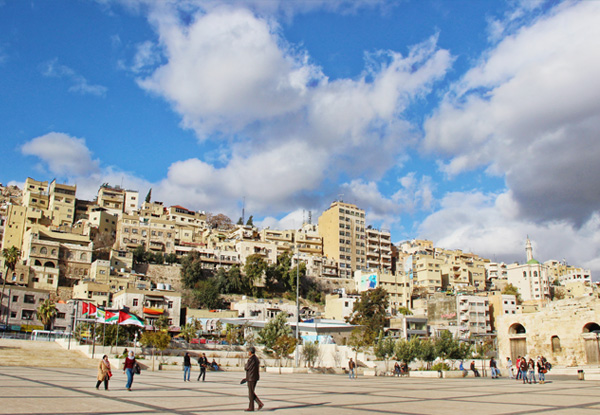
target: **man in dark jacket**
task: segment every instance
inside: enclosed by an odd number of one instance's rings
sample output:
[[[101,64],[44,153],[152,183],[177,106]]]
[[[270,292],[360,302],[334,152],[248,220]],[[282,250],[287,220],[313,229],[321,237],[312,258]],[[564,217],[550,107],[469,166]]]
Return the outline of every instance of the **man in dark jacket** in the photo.
[[[205,382],[206,371],[206,367],[207,367],[209,363],[207,358],[205,354],[203,353],[198,359],[198,363],[200,368],[200,372],[197,381],[200,381],[201,377],[203,382],[204,380]]]
[[[262,409],[263,404],[260,400],[255,393],[256,384],[260,377],[259,374],[260,362],[258,358],[255,353],[255,348],[251,346],[248,350],[249,352],[249,358],[245,366],[246,376],[245,380],[246,380],[248,386],[249,398],[249,407],[244,411],[254,411],[254,402],[258,403],[258,410]]]

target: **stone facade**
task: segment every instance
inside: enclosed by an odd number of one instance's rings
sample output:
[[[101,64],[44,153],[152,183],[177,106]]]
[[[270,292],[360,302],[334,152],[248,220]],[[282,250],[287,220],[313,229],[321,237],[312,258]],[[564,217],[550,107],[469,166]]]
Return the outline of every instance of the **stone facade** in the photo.
[[[534,358],[543,354],[552,364],[571,366],[591,364],[598,365],[600,361],[599,339],[600,335],[600,299],[591,297],[556,301],[534,313],[515,314],[501,315],[497,320],[499,360],[503,360],[509,355],[514,362],[518,355],[526,355]]]

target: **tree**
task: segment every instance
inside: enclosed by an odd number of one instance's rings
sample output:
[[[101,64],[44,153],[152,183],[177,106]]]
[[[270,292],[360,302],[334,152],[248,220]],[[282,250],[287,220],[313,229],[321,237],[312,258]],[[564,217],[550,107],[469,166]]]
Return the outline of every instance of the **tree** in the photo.
[[[308,367],[314,367],[315,362],[319,356],[319,346],[318,342],[304,342],[302,349],[302,356]]]
[[[365,331],[364,336],[369,345],[373,343],[377,334],[384,329],[386,318],[386,310],[388,306],[388,293],[382,287],[377,287],[376,289],[362,292],[359,300],[354,303],[353,309],[353,313],[350,319],[350,323],[356,325],[361,325],[365,327]]]
[[[515,295],[516,297],[517,304],[520,304],[522,300],[521,295],[517,287],[516,287],[512,284],[507,284],[502,291],[502,294],[509,295]]]
[[[235,265],[228,270],[221,268],[218,269],[216,275],[216,282],[218,289],[221,294],[241,294],[243,291],[243,284],[241,272],[239,266]]]
[[[9,277],[9,273],[14,273],[16,266],[21,254],[19,250],[15,246],[11,246],[13,247],[2,249],[2,256],[4,259],[5,271],[3,277],[2,291],[0,295],[0,306],[3,300],[6,282]]]
[[[214,215],[209,212],[206,217],[206,222],[208,226],[212,229],[217,229],[228,230],[234,227],[233,223],[229,217],[223,214],[218,214]]]
[[[253,217],[251,214],[246,223],[246,226],[254,226],[253,223]]]
[[[243,224],[243,218],[241,217],[240,216],[236,224],[237,225],[242,226]]]
[[[272,350],[275,346],[277,339],[284,336],[291,336],[292,332],[291,328],[288,326],[286,317],[284,313],[279,313],[265,324],[264,328],[259,331],[258,335],[259,339],[259,343],[264,345],[268,350]]]
[[[167,330],[169,327],[168,319],[167,315],[163,314],[159,316],[154,325],[154,326],[160,330]]]
[[[361,327],[356,327],[351,333],[350,337],[348,340],[348,344],[355,353],[355,361],[357,361],[357,357],[358,353],[364,350],[370,344],[367,340],[365,336],[365,329]]]
[[[197,337],[197,331],[195,325],[192,323],[188,323],[182,328],[181,333],[181,335],[188,343],[193,339]]]
[[[438,355],[435,342],[430,339],[424,339],[420,343],[419,349],[417,353],[417,358],[427,363],[427,370],[430,370],[432,362],[438,357]]]
[[[153,371],[154,369],[154,362],[155,350],[157,349],[161,351],[161,355],[164,350],[170,345],[171,337],[164,331],[145,331],[140,339],[141,344],[145,347],[152,347],[152,359]]]
[[[398,314],[407,315],[413,315],[412,311],[406,307],[401,306],[401,307],[398,308],[397,311]]]
[[[178,258],[176,254],[172,253],[170,253],[165,255],[165,262],[169,264],[173,264],[178,262]]]
[[[146,253],[145,249],[143,245],[137,245],[133,252],[133,260],[134,264],[138,264],[145,263],[146,261]]]
[[[297,345],[296,338],[290,334],[286,334],[277,338],[274,345],[273,345],[272,349],[279,361],[279,367],[281,367],[281,358],[288,358],[291,353],[293,353]]]
[[[195,301],[198,308],[213,309],[221,308],[222,302],[218,287],[214,279],[199,281],[196,285],[192,292],[193,298]]]
[[[150,203],[151,200],[152,188],[150,188],[145,198],[145,202],[148,203]]]
[[[265,260],[259,255],[251,255],[247,257],[246,262],[244,269],[243,290],[245,294],[250,295],[257,295],[261,291],[259,286],[258,288],[255,284],[261,280],[267,268],[267,264]]]
[[[402,339],[397,341],[395,347],[394,351],[395,359],[403,362],[408,365],[418,357],[420,346],[421,341],[418,337],[414,337],[409,340]]]
[[[185,288],[195,288],[198,282],[207,279],[211,274],[211,272],[204,269],[201,256],[198,251],[192,251],[181,259],[181,280]]]
[[[44,325],[44,330],[52,330],[52,325],[57,314],[56,304],[49,299],[45,299],[39,306],[36,311],[36,315],[38,320]]]
[[[385,370],[387,373],[388,369],[389,359],[394,356],[395,341],[390,337],[385,337],[383,331],[381,331],[377,342],[374,348],[374,353],[377,358],[384,361],[385,365]]]

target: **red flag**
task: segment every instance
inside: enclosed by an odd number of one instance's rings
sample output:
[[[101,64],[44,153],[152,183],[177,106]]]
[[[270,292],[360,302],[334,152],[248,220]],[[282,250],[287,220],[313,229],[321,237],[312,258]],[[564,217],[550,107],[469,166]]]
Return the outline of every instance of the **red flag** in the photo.
[[[95,305],[91,303],[89,303],[89,316],[92,317],[96,316],[97,312],[97,309]]]
[[[82,302],[82,315],[85,316],[88,314],[89,310],[89,304],[85,302]]]

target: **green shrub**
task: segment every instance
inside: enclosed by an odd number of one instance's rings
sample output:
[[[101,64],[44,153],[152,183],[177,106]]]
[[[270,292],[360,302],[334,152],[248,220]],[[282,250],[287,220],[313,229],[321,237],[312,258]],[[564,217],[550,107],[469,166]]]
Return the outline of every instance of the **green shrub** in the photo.
[[[450,366],[447,363],[443,362],[439,362],[432,366],[432,370],[441,371],[446,371],[450,370]]]

